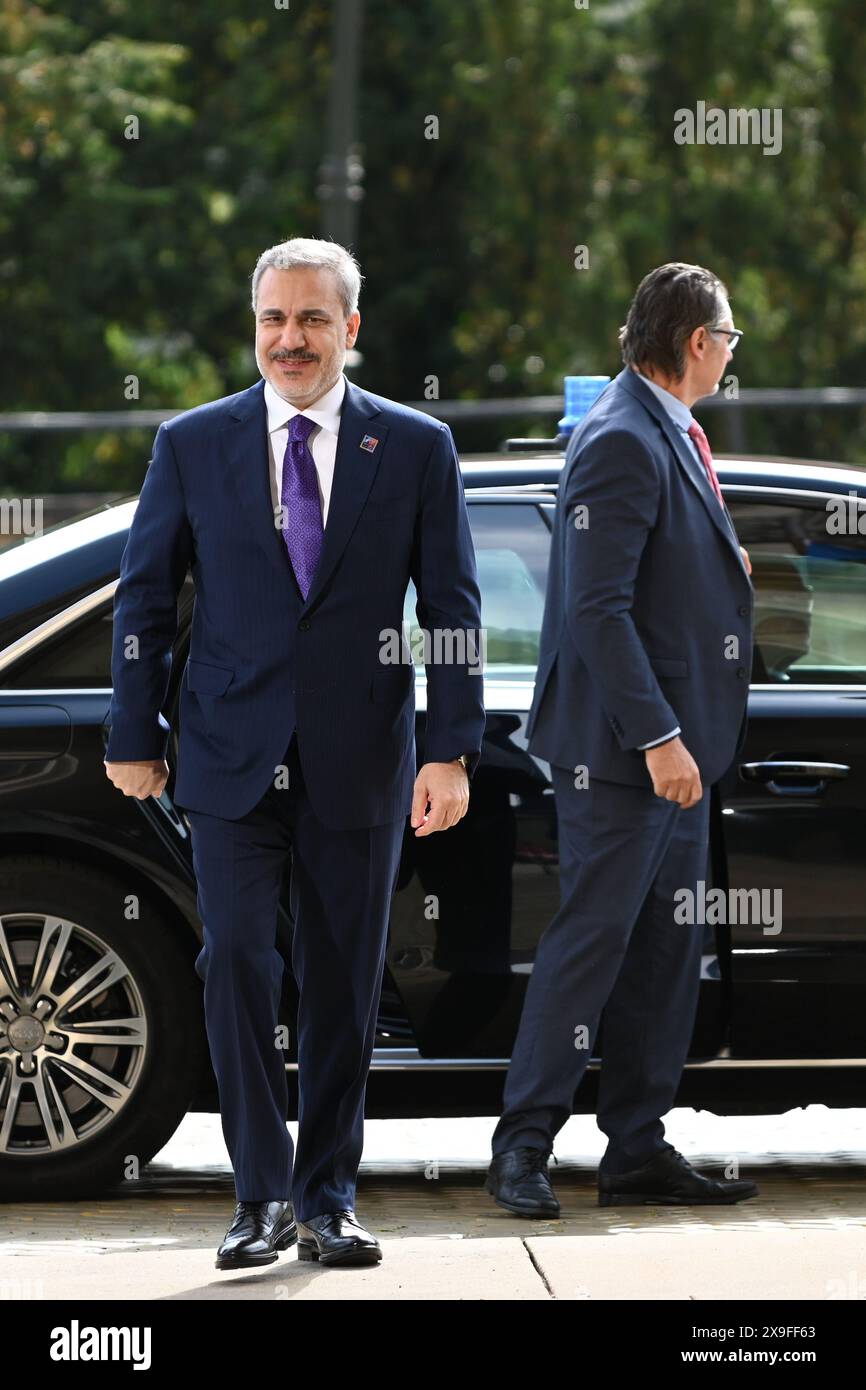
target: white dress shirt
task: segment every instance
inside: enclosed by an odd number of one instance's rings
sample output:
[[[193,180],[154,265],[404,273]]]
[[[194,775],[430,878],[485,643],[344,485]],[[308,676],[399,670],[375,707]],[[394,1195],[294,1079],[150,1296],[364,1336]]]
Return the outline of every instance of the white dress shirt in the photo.
[[[281,504],[283,462],[288,440],[288,425],[291,418],[299,412],[316,423],[317,428],[311,432],[308,442],[316,469],[324,527],[327,521],[342,408],[346,387],[346,378],[342,373],[337,383],[311,406],[301,411],[282,398],[266,380],[264,389],[269,447],[271,496],[275,515]]]

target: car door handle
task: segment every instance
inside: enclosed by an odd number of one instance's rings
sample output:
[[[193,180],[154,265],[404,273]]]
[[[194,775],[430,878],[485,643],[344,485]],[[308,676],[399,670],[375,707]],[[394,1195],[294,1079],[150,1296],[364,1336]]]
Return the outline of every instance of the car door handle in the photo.
[[[850,765],[836,763],[799,760],[773,760],[769,761],[740,764],[739,772],[743,780],[761,783],[774,795],[789,796],[822,793],[829,781],[845,779],[850,773]],[[796,783],[783,785],[776,781],[780,777],[801,779]]]

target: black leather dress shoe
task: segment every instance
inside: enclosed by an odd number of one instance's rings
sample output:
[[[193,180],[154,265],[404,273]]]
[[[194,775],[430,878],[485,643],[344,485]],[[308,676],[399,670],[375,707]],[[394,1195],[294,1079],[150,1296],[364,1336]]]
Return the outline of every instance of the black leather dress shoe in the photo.
[[[270,1264],[278,1259],[278,1251],[286,1249],[297,1241],[297,1232],[292,1203],[284,1200],[254,1202],[244,1201],[237,1203],[234,1217],[224,1240],[217,1251],[216,1269],[235,1269]]]
[[[352,1210],[344,1209],[334,1212],[324,1213],[305,1222],[298,1221],[298,1260],[303,1261],[317,1261],[328,1265],[355,1266],[378,1264],[382,1258],[381,1248],[376,1238],[360,1224]]]
[[[547,1169],[550,1150],[520,1146],[494,1154],[484,1185],[487,1192],[493,1195],[498,1205],[513,1214],[532,1218],[545,1217],[559,1217],[560,1205],[551,1187]]]
[[[598,1172],[599,1206],[617,1206],[650,1203],[677,1205],[730,1204],[758,1195],[757,1184],[748,1180],[710,1179],[695,1170],[677,1150],[664,1150],[639,1169],[613,1174]]]

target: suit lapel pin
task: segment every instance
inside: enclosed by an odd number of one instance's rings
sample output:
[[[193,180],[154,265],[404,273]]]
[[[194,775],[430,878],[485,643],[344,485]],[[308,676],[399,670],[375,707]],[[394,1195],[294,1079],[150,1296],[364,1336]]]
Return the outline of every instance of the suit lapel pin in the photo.
[[[370,453],[374,451],[380,441],[376,438],[365,434],[360,444],[360,448]]]

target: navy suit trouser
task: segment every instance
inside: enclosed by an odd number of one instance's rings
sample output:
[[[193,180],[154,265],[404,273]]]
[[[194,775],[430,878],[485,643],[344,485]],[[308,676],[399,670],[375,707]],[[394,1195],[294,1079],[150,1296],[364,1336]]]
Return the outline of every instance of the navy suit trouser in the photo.
[[[551,767],[558,819],[561,906],[539,941],[505,1087],[503,1113],[491,1139],[494,1154],[521,1145],[551,1150],[555,1135],[571,1115],[575,1090],[583,1077],[602,1018],[604,1027],[596,1122],[609,1140],[600,1168],[613,1174],[637,1167],[668,1148],[661,1117],[672,1107],[688,1052],[698,1001],[703,926],[676,923],[674,893],[707,878],[710,789],[705,788],[701,802],[686,810],[647,789],[593,779],[585,789],[576,789],[571,769]]]
[[[204,944],[194,967],[204,982],[205,1023],[219,1094],[222,1128],[233,1167],[237,1201],[293,1200],[296,1218],[304,1221],[328,1211],[354,1208],[357,1174],[362,1154],[364,1102],[382,982],[391,896],[395,885],[406,818],[366,828],[332,829],[317,819],[307,797],[294,734],[284,759],[288,775],[285,788],[277,777],[254,809],[236,821],[188,810]],[[288,1086],[277,1016],[285,961],[276,946],[277,912],[287,855],[291,855],[290,905],[293,922],[291,963],[298,990],[298,1138],[296,1154],[287,1126]]]

